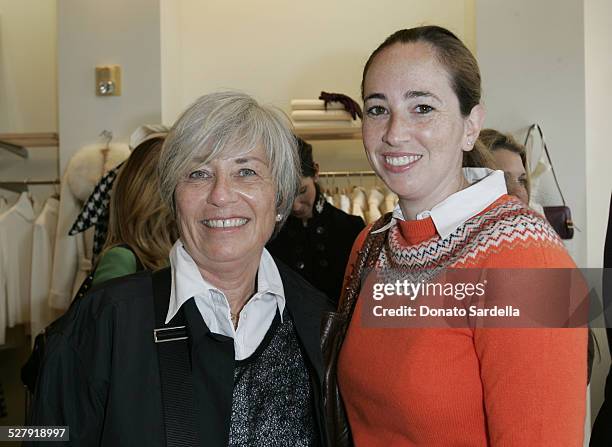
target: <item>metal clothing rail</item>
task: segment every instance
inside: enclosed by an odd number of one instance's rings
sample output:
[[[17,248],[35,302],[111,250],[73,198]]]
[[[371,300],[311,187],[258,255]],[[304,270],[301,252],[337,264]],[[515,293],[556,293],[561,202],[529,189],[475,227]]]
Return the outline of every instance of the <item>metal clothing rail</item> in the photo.
[[[6,141],[2,140],[0,140],[0,148],[8,151],[23,158],[28,158],[28,153],[25,147]]]
[[[375,172],[370,170],[371,171],[331,171],[319,172],[319,177],[340,177],[361,176],[359,177],[366,176],[375,176],[376,174]]]
[[[9,190],[18,193],[23,192],[28,190],[28,186],[35,185],[56,185],[60,184],[60,179],[54,179],[52,180],[34,180],[12,181],[0,181],[0,189]]]
[[[4,133],[0,135],[0,149],[4,149],[23,158],[28,158],[28,152],[25,147],[58,147],[59,142],[57,133]]]

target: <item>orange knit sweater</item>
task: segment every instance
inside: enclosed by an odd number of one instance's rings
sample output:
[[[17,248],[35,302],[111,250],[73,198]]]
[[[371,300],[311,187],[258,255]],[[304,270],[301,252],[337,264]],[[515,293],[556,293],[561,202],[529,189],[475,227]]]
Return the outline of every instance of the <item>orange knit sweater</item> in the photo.
[[[360,296],[340,354],[338,372],[340,389],[347,411],[355,446],[408,446],[471,446],[561,447],[582,445],[586,390],[586,329],[455,329],[392,329],[363,327],[361,323],[361,305],[366,297]],[[402,252],[409,265],[425,267],[443,263],[449,267],[541,268],[545,267],[570,268],[575,265],[550,227],[538,214],[525,208],[509,196],[503,196],[478,215],[468,220],[451,237],[451,248],[439,249],[441,242],[431,218],[415,221],[400,221],[389,230],[386,249]],[[349,261],[347,276],[370,227],[358,236]]]

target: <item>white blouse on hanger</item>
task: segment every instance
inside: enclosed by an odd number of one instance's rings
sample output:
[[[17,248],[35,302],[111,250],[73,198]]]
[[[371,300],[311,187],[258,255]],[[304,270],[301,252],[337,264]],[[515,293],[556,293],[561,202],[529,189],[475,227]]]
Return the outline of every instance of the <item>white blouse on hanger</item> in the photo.
[[[0,344],[5,343],[6,327],[10,327],[27,322],[30,315],[30,286],[31,274],[33,225],[35,217],[31,199],[29,198],[29,194],[24,192],[20,196],[16,204],[0,216]]]
[[[382,216],[380,208],[384,200],[384,196],[381,191],[377,188],[371,188],[368,194],[368,205],[367,218],[366,223],[370,223],[374,222]]]
[[[366,199],[366,194],[364,188],[357,186],[359,187],[354,187],[351,195],[352,203],[351,213],[350,214],[361,217],[365,223],[366,219],[365,217]]]
[[[49,307],[48,298],[51,282],[53,256],[58,218],[59,200],[51,197],[46,202],[41,213],[34,223],[33,231],[31,285],[30,316],[32,344],[36,335],[57,317],[59,313],[54,311]]]
[[[8,202],[6,198],[2,196],[0,196],[0,215],[6,210],[8,209]]]
[[[384,202],[381,207],[381,211],[384,215],[385,214],[389,212],[393,212],[398,201],[398,198],[396,194],[390,191],[389,191],[385,197]]]
[[[339,204],[339,208],[343,211],[350,214],[351,210],[351,202],[349,198],[346,194],[343,193],[339,195],[338,200]]]

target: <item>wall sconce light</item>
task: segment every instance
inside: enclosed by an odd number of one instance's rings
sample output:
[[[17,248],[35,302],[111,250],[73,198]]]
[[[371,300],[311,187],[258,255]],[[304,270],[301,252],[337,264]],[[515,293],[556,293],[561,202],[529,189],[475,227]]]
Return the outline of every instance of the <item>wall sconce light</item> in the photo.
[[[98,66],[95,68],[96,96],[121,96],[121,67],[118,65],[108,65],[106,66]]]

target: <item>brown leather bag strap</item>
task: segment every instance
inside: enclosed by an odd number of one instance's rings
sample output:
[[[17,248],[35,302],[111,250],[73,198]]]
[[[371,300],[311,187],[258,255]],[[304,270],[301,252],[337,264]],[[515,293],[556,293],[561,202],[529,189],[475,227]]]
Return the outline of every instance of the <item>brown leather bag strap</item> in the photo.
[[[361,287],[361,283],[365,272],[368,271],[374,267],[379,254],[386,237],[386,231],[373,234],[373,232],[385,226],[391,221],[392,213],[387,213],[375,222],[361,248],[358,252],[358,256],[346,286],[340,298],[338,313],[346,317],[346,321],[349,321],[357,301]]]

